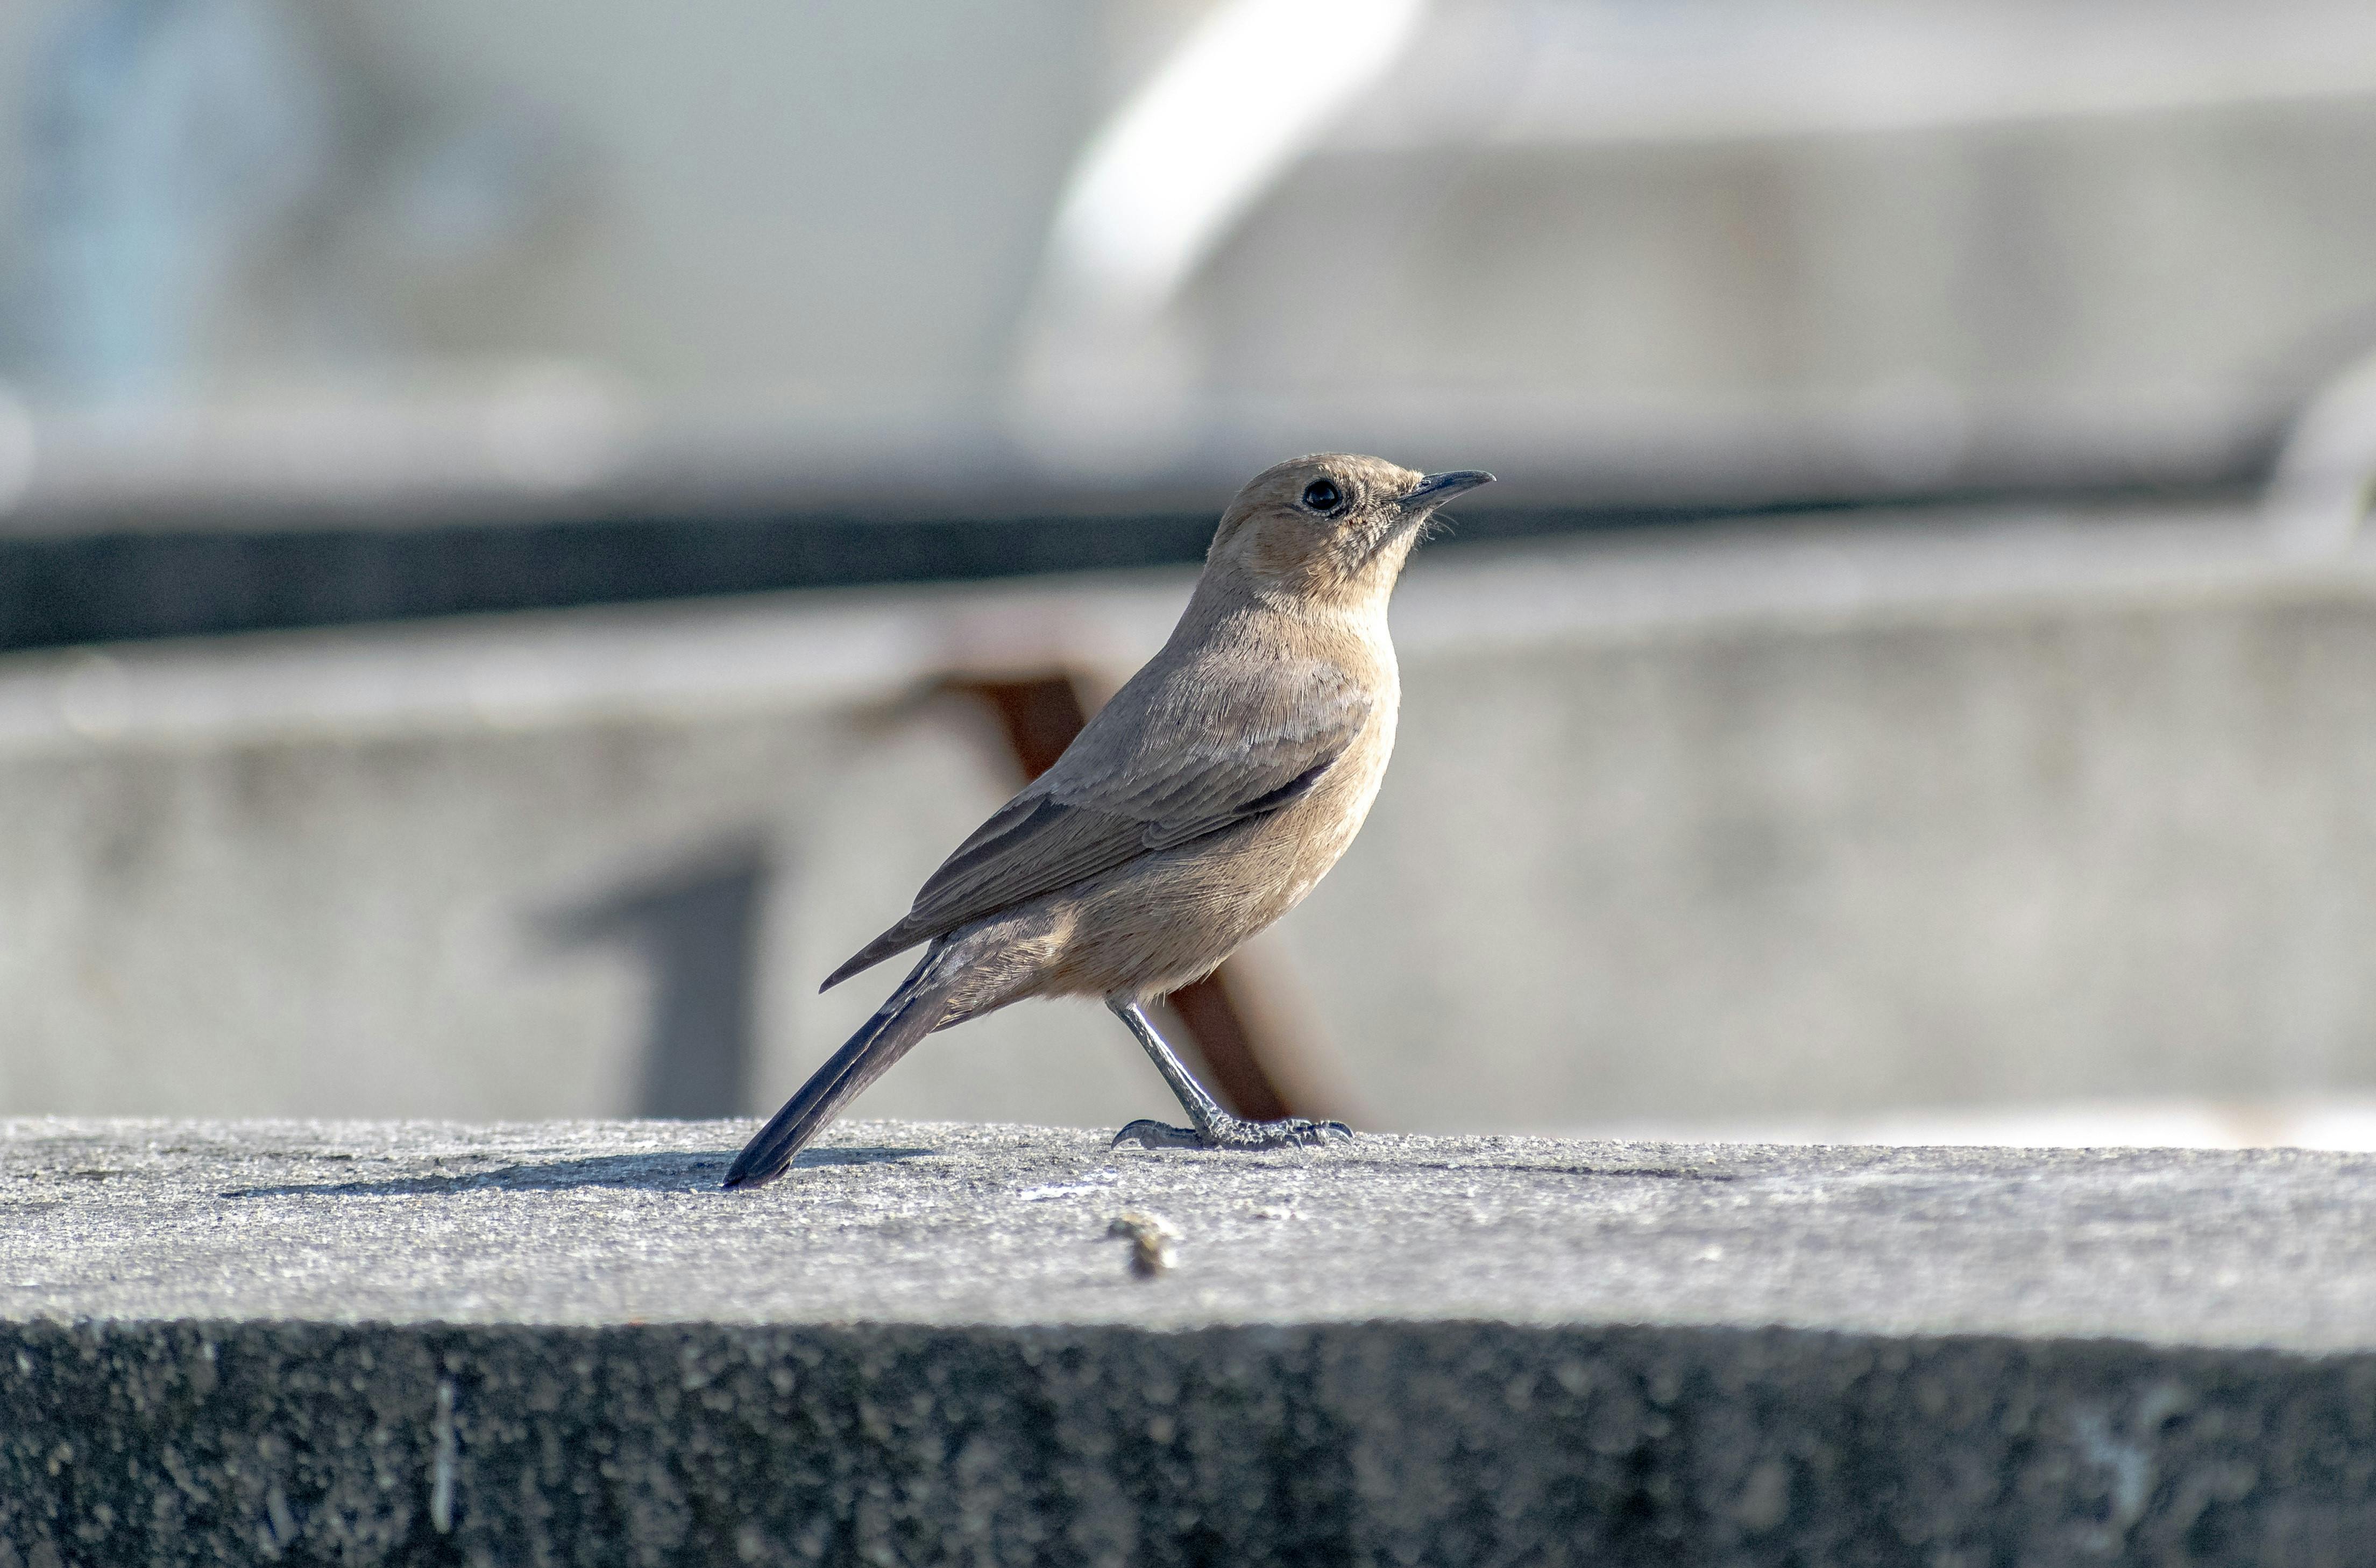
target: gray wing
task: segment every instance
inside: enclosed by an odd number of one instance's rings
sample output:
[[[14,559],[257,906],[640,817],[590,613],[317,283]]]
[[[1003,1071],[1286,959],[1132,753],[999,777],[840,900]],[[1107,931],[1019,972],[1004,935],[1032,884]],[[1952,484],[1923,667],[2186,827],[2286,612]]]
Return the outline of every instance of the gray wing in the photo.
[[[1333,663],[1311,661],[1263,670],[1259,679],[1196,680],[1182,672],[1143,685],[1136,679],[1097,716],[1051,768],[979,827],[925,883],[908,915],[829,976],[826,988],[899,951],[1002,909],[1082,882],[1150,853],[1178,847],[1281,809],[1310,790],[1352,742],[1370,716],[1373,699]]]

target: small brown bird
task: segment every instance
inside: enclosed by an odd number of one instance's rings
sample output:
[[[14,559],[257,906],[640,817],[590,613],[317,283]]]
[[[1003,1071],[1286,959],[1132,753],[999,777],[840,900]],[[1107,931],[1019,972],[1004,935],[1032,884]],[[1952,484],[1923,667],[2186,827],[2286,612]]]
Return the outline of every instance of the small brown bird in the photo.
[[[1400,684],[1386,623],[1387,600],[1407,558],[1437,506],[1494,477],[1473,469],[1423,475],[1367,456],[1317,455],[1279,463],[1251,481],[1224,512],[1190,603],[1165,647],[1090,720],[1059,759],[968,837],[923,885],[908,914],[829,976],[826,988],[919,943],[930,943],[921,960],[881,1007],[741,1151],[723,1185],[755,1186],[776,1178],[839,1111],[928,1034],[1030,996],[1098,995],[1130,1028],[1187,1112],[1191,1129],[1133,1122],[1115,1139],[1156,1146],[1265,1149],[1350,1139],[1342,1123],[1248,1122],[1227,1113],[1189,1073],[1148,1022],[1144,1005],[1210,973],[1237,947],[1298,903],[1349,847],[1379,790],[1395,735]]]

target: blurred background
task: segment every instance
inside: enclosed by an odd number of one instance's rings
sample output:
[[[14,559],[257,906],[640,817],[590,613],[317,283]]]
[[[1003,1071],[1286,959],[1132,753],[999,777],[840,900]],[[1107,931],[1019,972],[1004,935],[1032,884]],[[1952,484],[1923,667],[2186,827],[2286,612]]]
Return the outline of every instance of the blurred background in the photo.
[[[1397,760],[1362,840],[1307,905],[1178,1007],[1178,1025],[1241,1109],[1338,1114],[1372,1128],[1956,1141],[2376,1144],[2376,550],[2362,542],[2376,448],[2376,8],[2321,0],[825,0],[659,7],[600,0],[12,0],[0,37],[0,1112],[490,1117],[765,1112],[873,1007],[888,976],[815,995],[815,980],[902,910],[920,879],[1162,639],[1228,494],[1277,457],[1329,447],[1503,475],[1413,566],[1394,612],[1407,689]],[[932,1041],[870,1093],[861,1112],[1112,1124],[1169,1105],[1131,1041],[1095,1006],[1030,1004]]]

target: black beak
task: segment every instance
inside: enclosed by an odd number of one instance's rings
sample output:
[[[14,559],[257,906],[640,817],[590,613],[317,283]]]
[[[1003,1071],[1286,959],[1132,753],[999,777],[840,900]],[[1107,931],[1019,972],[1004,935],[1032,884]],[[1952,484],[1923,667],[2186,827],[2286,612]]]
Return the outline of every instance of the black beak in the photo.
[[[1417,486],[1401,499],[1406,510],[1432,508],[1458,494],[1494,481],[1495,476],[1483,470],[1450,470],[1424,476]]]

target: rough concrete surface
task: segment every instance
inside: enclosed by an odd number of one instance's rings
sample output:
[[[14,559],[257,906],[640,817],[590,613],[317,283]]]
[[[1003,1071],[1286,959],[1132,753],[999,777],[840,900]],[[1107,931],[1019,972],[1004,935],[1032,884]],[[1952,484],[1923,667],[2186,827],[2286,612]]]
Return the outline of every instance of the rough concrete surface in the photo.
[[[50,1122],[0,1123],[0,1565],[160,1562],[865,1562],[2346,1563],[2369,1560],[2376,1510],[2376,1158],[2293,1152],[1885,1150],[1370,1137],[1339,1153],[1257,1157],[1109,1152],[1096,1134],[1005,1126],[853,1123],[757,1194],[714,1190],[743,1123],[397,1124]],[[1151,1214],[1179,1234],[1177,1266],[1143,1280],[1112,1219]]]

